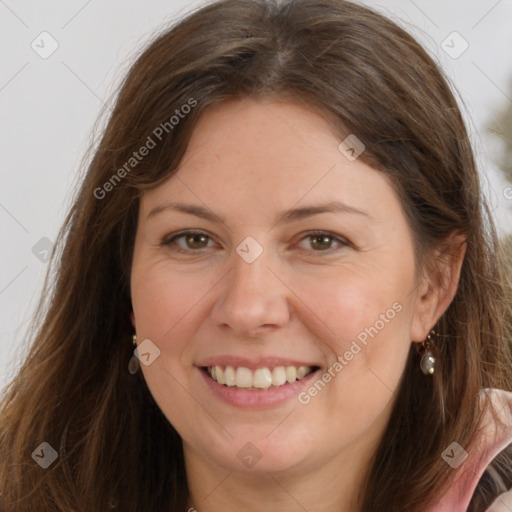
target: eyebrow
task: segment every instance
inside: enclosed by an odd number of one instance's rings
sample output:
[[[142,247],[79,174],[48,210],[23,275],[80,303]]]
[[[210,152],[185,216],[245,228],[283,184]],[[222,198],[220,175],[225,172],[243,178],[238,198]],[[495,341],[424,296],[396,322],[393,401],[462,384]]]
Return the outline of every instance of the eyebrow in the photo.
[[[281,223],[289,223],[322,213],[340,213],[353,214],[363,216],[373,221],[376,220],[366,211],[346,204],[338,201],[331,201],[326,203],[289,209],[278,213],[274,225]],[[192,215],[214,222],[225,224],[225,219],[208,209],[202,206],[175,202],[166,202],[152,209],[147,216],[148,219],[163,211],[169,210],[173,210]]]

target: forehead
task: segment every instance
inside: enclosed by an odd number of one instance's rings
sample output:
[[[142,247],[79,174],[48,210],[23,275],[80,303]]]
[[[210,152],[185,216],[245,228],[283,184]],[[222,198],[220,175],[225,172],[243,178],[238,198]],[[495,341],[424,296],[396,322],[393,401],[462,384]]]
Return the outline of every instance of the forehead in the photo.
[[[389,214],[399,206],[397,197],[383,174],[358,159],[349,160],[339,148],[341,138],[335,134],[330,123],[317,112],[298,102],[257,101],[252,99],[227,101],[210,108],[201,116],[195,128],[184,156],[177,170],[171,178],[158,187],[143,194],[142,213],[148,213],[158,202],[183,199],[225,212],[236,210],[238,214],[245,210],[254,215],[269,213],[270,209],[285,209],[299,203],[306,204],[317,201],[340,201],[365,209],[387,209]]]

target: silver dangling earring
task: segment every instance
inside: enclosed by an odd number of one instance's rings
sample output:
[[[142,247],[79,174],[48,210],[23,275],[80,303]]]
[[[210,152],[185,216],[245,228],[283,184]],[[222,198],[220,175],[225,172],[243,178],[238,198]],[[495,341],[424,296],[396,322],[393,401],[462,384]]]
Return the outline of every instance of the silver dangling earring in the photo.
[[[133,375],[137,373],[139,371],[140,367],[140,363],[138,359],[135,355],[135,353],[133,353],[128,365],[128,369],[129,373]],[[133,334],[132,339],[132,348],[134,351],[137,347],[137,338],[136,334]]]
[[[419,353],[422,355],[420,363],[420,367],[422,371],[425,375],[433,375],[435,371],[435,367],[436,359],[434,356],[433,350],[434,344],[433,345],[432,335],[436,337],[436,332],[432,330],[424,341],[419,349]]]

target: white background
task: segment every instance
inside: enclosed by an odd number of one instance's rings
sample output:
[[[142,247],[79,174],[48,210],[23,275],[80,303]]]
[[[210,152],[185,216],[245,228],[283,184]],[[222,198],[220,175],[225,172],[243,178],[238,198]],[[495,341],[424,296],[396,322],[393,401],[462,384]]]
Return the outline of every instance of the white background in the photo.
[[[31,250],[37,243],[41,244],[40,257],[44,257],[44,237],[54,241],[69,204],[70,191],[77,179],[81,159],[87,149],[94,124],[102,108],[109,108],[118,85],[140,47],[175,19],[202,2],[175,0],[102,0],[50,0],[43,2],[32,0],[0,0],[0,101],[2,112],[0,119],[0,387],[7,383],[17,368],[27,341],[26,330],[37,300],[47,266]],[[495,163],[500,159],[503,142],[488,131],[500,110],[506,109],[512,98],[512,0],[391,0],[361,2],[379,9],[401,23],[421,41],[451,77],[462,98],[491,206],[501,231],[512,231],[511,213],[512,201],[504,196],[505,184]],[[451,58],[443,49],[442,42],[456,30],[470,45],[458,59]],[[31,48],[32,42],[49,50],[51,39],[41,41],[41,32],[48,32],[58,43],[58,49],[45,60]],[[447,43],[459,49],[460,42],[452,37]]]

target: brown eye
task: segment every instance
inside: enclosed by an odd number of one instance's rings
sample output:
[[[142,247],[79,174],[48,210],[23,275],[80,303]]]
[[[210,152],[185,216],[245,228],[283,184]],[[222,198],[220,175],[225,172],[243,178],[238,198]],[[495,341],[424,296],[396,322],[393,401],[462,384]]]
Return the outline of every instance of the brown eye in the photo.
[[[211,247],[212,246],[208,244],[212,241],[210,237],[204,233],[200,232],[186,231],[166,239],[162,241],[161,245],[169,247],[178,252],[197,251]]]
[[[316,250],[323,250],[330,249],[332,245],[333,241],[333,237],[326,235],[314,235],[309,237],[311,246],[313,248]]]
[[[345,247],[349,247],[350,243],[346,240],[333,234],[326,232],[313,232],[302,238],[298,245],[302,249],[309,250],[315,252],[321,252],[334,251]]]
[[[209,237],[203,234],[189,234],[184,236],[187,247],[191,249],[200,249],[206,247],[208,243]]]

